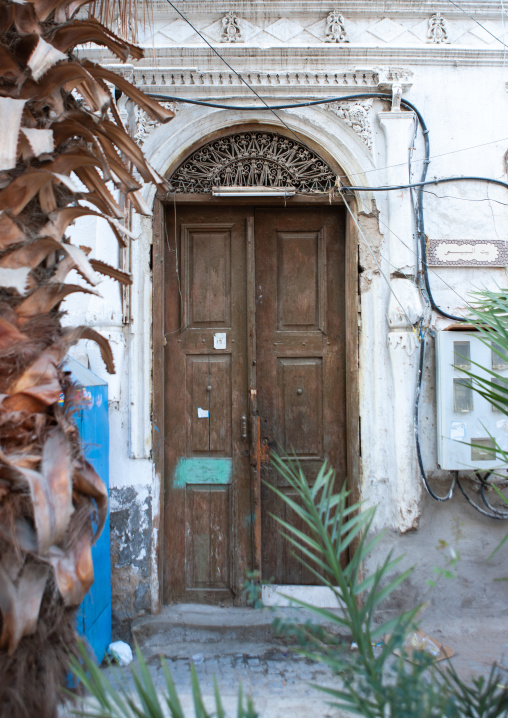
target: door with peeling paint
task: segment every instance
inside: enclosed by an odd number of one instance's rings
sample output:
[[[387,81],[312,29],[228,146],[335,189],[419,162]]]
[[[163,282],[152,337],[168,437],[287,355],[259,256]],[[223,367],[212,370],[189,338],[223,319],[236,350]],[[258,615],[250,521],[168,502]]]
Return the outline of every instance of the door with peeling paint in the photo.
[[[285,209],[183,205],[168,208],[165,253],[165,486],[164,509],[164,602],[199,601],[224,603],[239,601],[247,570],[260,567],[264,578],[280,584],[308,584],[314,582],[281,539],[270,513],[295,521],[262,481],[287,489],[272,470],[268,459],[269,449],[295,450],[311,481],[325,457],[338,469],[339,482],[345,478],[344,238],[342,212],[336,207],[292,207]]]
[[[165,492],[164,602],[186,601],[229,602],[240,596],[245,574],[251,564],[251,509],[249,461],[246,349],[246,212],[244,208],[178,207],[175,216],[168,216],[165,274]]]

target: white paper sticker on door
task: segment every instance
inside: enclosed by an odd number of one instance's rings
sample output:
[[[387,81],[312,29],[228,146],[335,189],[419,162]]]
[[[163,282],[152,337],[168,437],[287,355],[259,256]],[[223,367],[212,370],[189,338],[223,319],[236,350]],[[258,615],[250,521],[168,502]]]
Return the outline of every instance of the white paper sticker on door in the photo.
[[[215,333],[214,336],[214,349],[225,349],[227,348],[226,343],[226,333]]]
[[[209,418],[209,410],[199,407],[198,406],[197,411],[198,418]]]

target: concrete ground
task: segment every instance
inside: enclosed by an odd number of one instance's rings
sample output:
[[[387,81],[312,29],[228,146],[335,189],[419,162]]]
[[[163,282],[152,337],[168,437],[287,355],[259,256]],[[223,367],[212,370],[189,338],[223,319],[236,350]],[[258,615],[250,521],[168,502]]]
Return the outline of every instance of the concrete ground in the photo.
[[[337,685],[337,679],[323,666],[296,655],[286,640],[275,636],[272,626],[274,615],[272,611],[237,608],[224,608],[196,605],[166,606],[160,615],[135,620],[132,628],[133,640],[138,643],[147,662],[157,690],[162,692],[165,684],[159,656],[164,656],[173,677],[186,717],[194,716],[190,678],[190,663],[194,663],[205,699],[206,706],[211,713],[215,712],[213,697],[215,676],[228,716],[236,716],[238,689],[241,683],[244,695],[252,696],[259,718],[305,718],[343,715],[329,705],[327,696],[312,687],[313,683],[325,686]],[[508,669],[508,636],[504,628],[506,617],[475,612],[455,614],[443,607],[442,612],[422,615],[422,627],[430,636],[452,648],[456,654],[452,660],[458,672],[465,678],[489,672],[492,662],[504,663],[505,650]],[[278,614],[303,622],[308,619],[303,609],[277,609]],[[129,669],[107,669],[107,675],[117,681],[119,670],[126,687],[133,687]]]

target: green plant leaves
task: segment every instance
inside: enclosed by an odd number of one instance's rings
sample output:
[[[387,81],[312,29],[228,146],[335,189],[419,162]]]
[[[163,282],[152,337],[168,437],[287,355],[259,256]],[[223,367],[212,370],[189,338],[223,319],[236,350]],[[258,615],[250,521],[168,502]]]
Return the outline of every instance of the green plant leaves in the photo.
[[[126,683],[117,689],[116,684],[121,684],[123,675],[118,667],[114,667],[115,679],[113,684],[88,654],[83,643],[79,643],[80,659],[71,658],[70,664],[73,674],[95,700],[95,704],[89,700],[84,708],[75,707],[74,715],[90,718],[165,718],[168,714],[163,708],[164,702],[169,709],[171,718],[187,718],[182,707],[175,685],[166,662],[161,658],[161,664],[167,690],[157,690],[146,662],[138,646],[136,649],[136,659],[138,666],[130,665],[130,671],[133,684],[129,687]],[[216,680],[215,683],[215,711],[211,713],[207,711],[195,667],[191,662],[190,669],[194,712],[196,718],[226,718]],[[238,695],[237,718],[259,718],[249,697],[245,702],[240,685]]]

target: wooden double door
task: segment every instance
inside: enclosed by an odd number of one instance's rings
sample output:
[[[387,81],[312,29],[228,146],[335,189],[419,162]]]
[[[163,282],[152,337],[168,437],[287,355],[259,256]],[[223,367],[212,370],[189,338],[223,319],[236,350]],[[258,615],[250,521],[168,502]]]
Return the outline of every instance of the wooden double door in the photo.
[[[337,471],[338,487],[346,477],[345,208],[334,206],[296,206],[280,207],[172,205],[166,209],[164,293],[154,301],[164,301],[165,340],[164,361],[164,468],[165,474],[163,564],[165,604],[177,601],[239,602],[247,571],[260,568],[263,578],[278,584],[311,584],[316,582],[292,554],[288,543],[280,537],[274,515],[295,523],[296,517],[266,484],[273,484],[290,494],[290,488],[270,465],[269,451],[295,452],[311,482],[325,458]]]

